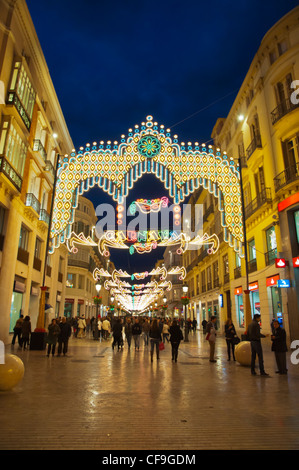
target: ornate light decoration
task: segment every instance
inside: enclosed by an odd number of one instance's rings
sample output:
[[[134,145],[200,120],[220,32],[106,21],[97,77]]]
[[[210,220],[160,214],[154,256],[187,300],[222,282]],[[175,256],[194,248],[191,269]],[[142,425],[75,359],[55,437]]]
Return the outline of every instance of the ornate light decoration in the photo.
[[[242,257],[243,227],[239,168],[235,166],[235,162],[226,155],[218,150],[214,153],[211,146],[207,147],[203,144],[179,143],[176,136],[171,136],[170,130],[153,122],[152,116],[148,116],[145,122],[133,129],[129,129],[128,136],[122,135],[120,143],[108,141],[106,145],[102,142],[80,148],[78,153],[74,150],[70,155],[63,158],[58,169],[51,230],[51,252],[70,238],[74,216],[74,212],[78,203],[78,197],[96,185],[101,188],[120,204],[127,195],[134,184],[143,174],[152,173],[163,182],[175,204],[180,204],[188,196],[201,186],[218,198],[218,206],[222,216],[221,222],[224,229],[224,240],[230,244]]]

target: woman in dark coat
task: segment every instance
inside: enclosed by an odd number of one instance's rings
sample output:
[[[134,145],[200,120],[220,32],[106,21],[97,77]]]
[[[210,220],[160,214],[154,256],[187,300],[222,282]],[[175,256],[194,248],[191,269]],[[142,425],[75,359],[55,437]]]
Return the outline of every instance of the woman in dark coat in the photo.
[[[21,342],[22,346],[24,349],[25,351],[27,343],[29,346],[29,341],[31,333],[31,324],[30,317],[27,315],[24,320],[22,324],[22,333]]]
[[[232,351],[233,359],[235,362],[235,347],[234,338],[236,335],[235,327],[234,326],[231,319],[230,318],[226,321],[225,326],[225,336],[227,345],[228,361],[230,361],[231,353],[231,349]]]
[[[156,344],[156,349],[157,361],[159,358],[159,344],[162,340],[162,337],[161,332],[156,319],[154,319],[152,323],[150,328],[149,335],[151,346],[151,362],[153,362],[153,361],[154,348]]]
[[[274,333],[271,337],[272,343],[272,350],[275,354],[276,363],[278,368],[277,373],[282,374],[287,374],[286,359],[287,346],[286,341],[286,333],[284,329],[280,327],[279,321],[273,321]]]
[[[178,352],[180,341],[183,340],[183,335],[181,329],[178,324],[176,320],[173,320],[173,322],[169,330],[170,336],[170,340],[172,348],[172,360],[176,362],[177,362]]]
[[[48,347],[47,356],[49,357],[50,352],[52,352],[53,357],[55,353],[56,344],[57,344],[58,337],[61,331],[59,326],[56,322],[56,319],[52,319],[52,323],[48,326],[48,334],[47,339]]]

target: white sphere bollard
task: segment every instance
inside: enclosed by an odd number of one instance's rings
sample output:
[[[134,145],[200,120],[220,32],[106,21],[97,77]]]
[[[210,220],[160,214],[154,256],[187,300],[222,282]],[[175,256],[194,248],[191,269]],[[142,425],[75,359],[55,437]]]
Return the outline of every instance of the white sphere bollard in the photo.
[[[250,366],[251,364],[251,345],[249,341],[241,341],[235,348],[235,357],[236,359],[241,365],[246,366]]]
[[[5,359],[4,357],[5,363],[0,365],[0,391],[4,391],[9,390],[16,386],[23,378],[25,370],[24,365],[22,361],[18,356],[10,354],[5,354]]]

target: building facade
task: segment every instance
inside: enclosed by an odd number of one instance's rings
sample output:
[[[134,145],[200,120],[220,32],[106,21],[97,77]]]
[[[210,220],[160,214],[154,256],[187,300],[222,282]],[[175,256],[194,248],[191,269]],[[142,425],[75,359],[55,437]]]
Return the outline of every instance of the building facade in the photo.
[[[282,322],[291,340],[299,338],[299,270],[295,265],[299,251],[299,91],[299,41],[299,8],[297,7],[275,24],[263,39],[227,117],[217,119],[212,134],[215,147],[226,151],[241,167],[248,256],[247,273],[244,258],[240,258],[222,239],[222,233],[216,199],[202,189],[195,202],[204,204],[204,232],[217,233],[221,242],[219,252],[212,256],[206,256],[204,246],[197,254],[190,252],[183,256],[188,275],[189,292],[191,296],[190,313],[197,315],[200,320],[213,314],[217,314],[219,327],[223,330],[224,323],[230,316],[241,333],[244,326],[244,291],[248,288],[250,292],[251,314],[260,313],[263,331],[270,334],[272,318],[277,318]],[[279,259],[286,260],[286,267],[281,267],[285,263]]]
[[[61,247],[45,261],[54,179],[58,155],[71,152],[73,146],[33,24],[25,0],[15,2],[0,0],[0,131],[0,294],[1,298],[0,311],[0,339],[7,343],[16,321],[20,314],[29,315],[34,330],[39,310],[40,286],[47,285],[46,303],[51,305],[55,314],[63,314],[64,306],[67,260],[67,251],[65,247]]]

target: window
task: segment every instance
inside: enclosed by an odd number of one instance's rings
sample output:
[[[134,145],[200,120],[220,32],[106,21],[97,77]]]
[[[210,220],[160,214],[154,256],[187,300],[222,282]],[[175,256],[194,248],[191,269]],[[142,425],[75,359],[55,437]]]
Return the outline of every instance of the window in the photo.
[[[277,46],[278,46],[278,52],[280,56],[287,51],[288,47],[286,40],[279,42]]]
[[[41,259],[41,255],[42,241],[38,238],[36,238],[35,248],[35,252],[34,254],[35,258],[40,259]]]
[[[35,102],[36,94],[29,78],[22,63],[16,60],[13,72],[10,87],[10,92],[14,92],[16,93],[18,98],[28,117],[31,121],[34,106]],[[10,93],[9,96],[9,102],[13,100]],[[20,113],[23,119],[22,112],[19,108],[18,110]]]
[[[78,289],[84,289],[84,276],[79,274],[78,281]]]
[[[255,240],[253,239],[248,242],[248,252],[249,260],[255,260],[256,258],[256,257]]]
[[[19,248],[23,249],[23,250],[27,251],[28,247],[29,237],[29,231],[23,224],[21,227],[20,233],[19,244]]]
[[[23,177],[25,163],[27,151],[27,146],[22,140],[12,122],[8,120],[5,120],[2,126],[0,142],[0,155],[4,156],[18,174],[19,176]]]

